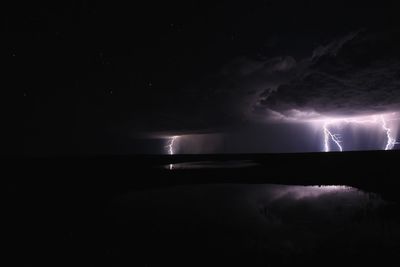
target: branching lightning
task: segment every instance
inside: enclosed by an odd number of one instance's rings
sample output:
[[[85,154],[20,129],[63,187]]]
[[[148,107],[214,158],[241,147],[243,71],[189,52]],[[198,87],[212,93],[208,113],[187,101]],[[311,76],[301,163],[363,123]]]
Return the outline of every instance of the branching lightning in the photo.
[[[343,124],[349,124],[370,125],[374,125],[381,126],[382,130],[386,133],[386,139],[387,139],[385,147],[382,149],[387,150],[391,150],[398,143],[393,135],[393,132],[390,126],[388,126],[388,121],[393,120],[399,120],[399,118],[397,117],[390,119],[386,118],[385,115],[373,115],[369,116],[348,118],[322,119],[322,129],[324,136],[323,143],[324,151],[327,152],[331,151],[330,146],[331,141],[338,147],[339,151],[343,151],[341,136],[340,134],[334,133],[330,130],[330,126],[343,126]]]
[[[341,143],[339,134],[332,134],[329,129],[328,126],[329,125],[328,123],[324,123],[323,129],[324,133],[324,146],[325,152],[329,152],[330,151],[329,146],[329,137],[331,138],[333,142],[337,145],[340,151],[342,152],[343,150],[342,146],[339,144]]]

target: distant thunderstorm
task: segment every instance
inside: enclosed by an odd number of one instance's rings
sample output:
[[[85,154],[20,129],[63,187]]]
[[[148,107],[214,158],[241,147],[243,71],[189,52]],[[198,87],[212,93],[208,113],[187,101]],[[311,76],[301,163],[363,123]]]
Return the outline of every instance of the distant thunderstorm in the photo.
[[[388,125],[388,121],[395,120],[400,120],[397,117],[393,118],[386,118],[385,115],[373,115],[371,116],[360,117],[350,118],[345,118],[329,119],[323,120],[322,129],[324,136],[324,151],[329,153],[330,149],[330,143],[333,143],[340,151],[344,151],[343,150],[341,135],[337,133],[333,133],[330,129],[330,126],[341,126],[347,124],[357,124],[377,127],[381,127],[386,136],[386,143],[383,149],[386,150],[392,150],[397,143],[392,130]]]

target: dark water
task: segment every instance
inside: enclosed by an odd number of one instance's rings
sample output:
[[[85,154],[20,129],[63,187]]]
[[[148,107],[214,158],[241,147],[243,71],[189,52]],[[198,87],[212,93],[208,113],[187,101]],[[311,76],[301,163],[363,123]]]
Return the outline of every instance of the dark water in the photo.
[[[2,166],[5,174],[5,199],[2,218],[5,223],[2,239],[5,246],[5,254],[13,266],[300,266],[400,266],[400,196],[398,192],[400,184],[397,166],[400,154],[396,151],[306,154],[198,155],[113,157],[57,159],[15,159],[4,161]],[[311,186],[316,184],[335,184],[335,186]]]
[[[237,168],[252,167],[260,165],[253,161],[249,160],[232,160],[230,161],[225,161],[221,162],[215,161],[204,161],[186,162],[164,165],[164,168],[172,170],[190,170],[209,169],[207,170],[213,169],[217,169],[222,168],[226,169],[231,168]]]
[[[364,266],[384,264],[398,266],[400,249],[400,223],[397,203],[384,200],[376,194],[363,192],[355,188],[344,186],[294,186],[258,184],[254,185],[222,185],[212,185],[180,186],[122,194],[109,203],[105,212],[107,223],[104,229],[107,251],[107,261],[118,266],[265,266],[290,266],[302,264],[316,266],[360,265]]]

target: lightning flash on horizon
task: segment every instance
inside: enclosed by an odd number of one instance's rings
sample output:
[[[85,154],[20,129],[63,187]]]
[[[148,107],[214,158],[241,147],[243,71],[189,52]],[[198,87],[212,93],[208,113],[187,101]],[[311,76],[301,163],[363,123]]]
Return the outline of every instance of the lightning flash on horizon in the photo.
[[[380,126],[386,135],[386,142],[384,150],[389,150],[393,149],[396,144],[398,144],[395,137],[393,136],[393,132],[390,126],[388,126],[388,121],[395,120],[399,120],[400,118],[389,119],[385,118],[385,115],[374,115],[370,116],[361,117],[347,118],[324,119],[322,128],[324,136],[324,143],[323,147],[325,152],[331,151],[330,144],[332,141],[339,151],[343,151],[341,135],[337,133],[333,133],[330,129],[330,126],[334,126],[339,127],[350,124],[355,124],[362,125],[366,126],[371,125],[378,127]]]
[[[168,143],[166,147],[167,151],[167,153],[170,155],[174,155],[175,153],[175,144],[178,138],[178,136],[172,136],[171,138],[170,136]],[[172,170],[174,168],[174,164],[169,164],[169,170]]]
[[[321,114],[313,110],[308,110],[290,109],[283,112],[272,110],[268,110],[269,117],[271,121],[294,124],[298,123],[311,125],[313,129],[322,134],[322,151],[328,152],[333,151],[344,151],[351,148],[352,144],[351,138],[358,138],[355,129],[362,128],[364,132],[363,134],[368,133],[369,135],[378,137],[378,141],[383,143],[380,146],[382,150],[394,150],[396,145],[400,144],[396,138],[400,129],[400,111],[395,111],[384,113],[377,113],[355,116],[329,116]],[[354,136],[349,138],[350,130]]]
[[[170,139],[166,147],[168,150],[168,154],[170,155],[174,155],[175,149],[174,151],[174,146],[175,142],[178,137],[179,136],[174,136],[170,137]]]
[[[324,150],[325,152],[329,152],[329,137],[331,138],[333,142],[337,145],[340,151],[342,152],[343,150],[342,146],[339,144],[341,143],[340,139],[340,135],[336,134],[332,134],[328,127],[328,123],[324,123],[323,127],[324,137]]]
[[[400,112],[382,113],[357,116],[327,116],[313,112],[294,110],[289,116],[279,117],[280,122],[287,123],[296,123],[305,124],[313,129],[314,133],[319,136],[318,142],[320,149],[315,147],[316,150],[327,152],[334,151],[343,151],[356,149],[357,150],[361,148],[361,150],[368,149],[373,145],[383,150],[393,150],[398,143],[397,136],[400,129]],[[182,151],[182,142],[186,140],[187,136],[169,135],[171,136],[163,136],[165,143],[165,154],[172,156]],[[201,144],[202,139],[197,136],[195,142],[191,142],[190,146]],[[176,167],[172,163],[166,166],[170,171]],[[376,141],[371,142],[371,137]]]
[[[392,137],[391,133],[392,131],[387,125],[387,123],[383,116],[381,116],[382,127],[386,133],[387,137],[387,143],[385,149],[386,150],[392,150],[396,143],[397,145],[396,139]]]

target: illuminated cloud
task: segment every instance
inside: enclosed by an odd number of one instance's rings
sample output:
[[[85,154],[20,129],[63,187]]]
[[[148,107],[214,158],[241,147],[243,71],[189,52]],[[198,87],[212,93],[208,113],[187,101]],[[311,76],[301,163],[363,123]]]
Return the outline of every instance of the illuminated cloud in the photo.
[[[188,86],[177,95],[166,95],[162,103],[168,106],[162,114],[155,109],[154,121],[163,121],[152,128],[151,120],[135,124],[139,127],[145,126],[145,132],[164,132],[165,146],[169,145],[173,136],[180,136],[175,149],[178,153],[212,153],[218,150],[219,141],[209,140],[210,134],[233,132],[239,128],[249,127],[253,130],[247,134],[252,136],[263,127],[252,127],[262,122],[266,125],[275,124],[262,129],[272,134],[265,133],[265,143],[277,143],[281,142],[277,151],[328,151],[378,149],[394,149],[396,144],[400,113],[400,56],[389,52],[400,47],[400,40],[393,39],[394,33],[373,33],[362,30],[348,34],[317,47],[309,47],[308,52],[301,56],[286,50],[287,55],[267,57],[261,56],[250,57],[242,56],[230,61],[218,72]],[[280,130],[287,126],[277,126],[276,121],[286,124],[301,123],[305,125],[292,127],[299,132],[303,131],[311,139],[316,140],[314,145],[307,144],[301,145],[287,134],[281,134]],[[376,121],[368,124],[355,122],[366,118]],[[270,151],[275,145],[266,145],[264,152]],[[309,126],[316,131],[311,133],[305,129]],[[298,138],[308,139],[297,134]],[[198,144],[203,144],[199,149]],[[169,153],[166,148],[164,153]]]
[[[279,114],[284,117],[290,117],[293,110],[299,110],[305,112],[312,112],[329,116],[351,116],[367,114],[380,114],[400,110],[400,57],[389,52],[400,45],[400,40],[393,39],[393,35],[374,34],[361,31],[361,32],[348,35],[329,44],[315,49],[311,57],[302,61],[293,78],[280,85],[266,97],[261,96],[256,104],[256,110],[264,113],[267,117],[274,118]]]

